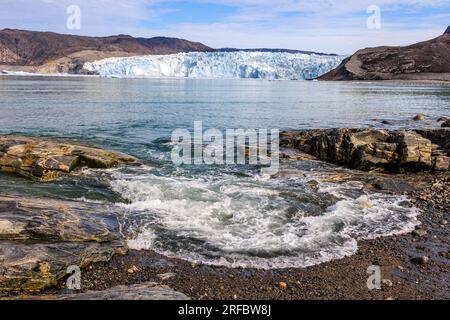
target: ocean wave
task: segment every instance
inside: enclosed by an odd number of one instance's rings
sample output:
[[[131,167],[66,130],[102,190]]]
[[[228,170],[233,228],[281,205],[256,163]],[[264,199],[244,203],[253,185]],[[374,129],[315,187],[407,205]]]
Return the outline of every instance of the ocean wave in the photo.
[[[130,248],[139,250],[150,249],[168,256],[203,264],[264,269],[306,267],[355,254],[360,240],[410,232],[419,224],[417,217],[420,211],[411,207],[408,198],[370,192],[358,183],[339,184],[318,182],[322,178],[313,171],[280,178],[260,179],[230,175],[217,176],[205,174],[194,177],[166,177],[147,172],[125,174],[119,171],[114,172],[111,188],[131,203],[119,205],[128,211],[128,233],[133,235],[129,242]],[[314,187],[311,181],[317,182],[319,186]]]

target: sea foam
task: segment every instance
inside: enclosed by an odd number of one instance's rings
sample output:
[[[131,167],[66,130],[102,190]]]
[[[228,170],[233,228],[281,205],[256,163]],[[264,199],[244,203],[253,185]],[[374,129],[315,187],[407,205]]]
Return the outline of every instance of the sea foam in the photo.
[[[120,205],[128,211],[129,246],[134,250],[151,249],[168,256],[188,260],[192,262],[233,267],[247,267],[264,269],[306,267],[355,254],[360,240],[410,232],[419,224],[417,217],[420,211],[410,207],[408,198],[370,192],[360,184],[319,183],[319,189],[309,187],[309,182],[318,179],[314,172],[306,172],[304,177],[295,176],[262,180],[238,177],[231,175],[192,177],[166,177],[151,173],[125,174],[117,172],[111,183],[113,189],[131,202]]]

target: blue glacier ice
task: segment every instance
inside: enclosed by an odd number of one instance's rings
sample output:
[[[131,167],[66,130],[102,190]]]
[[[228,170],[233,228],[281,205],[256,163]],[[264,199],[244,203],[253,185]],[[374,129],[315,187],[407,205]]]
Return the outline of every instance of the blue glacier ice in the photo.
[[[201,52],[183,53],[168,55],[155,55],[119,58],[110,58],[84,64],[85,71],[93,72],[105,77],[162,77],[185,78],[242,78],[265,79],[284,79],[288,80],[313,79],[337,67],[345,57],[341,56],[309,54],[295,54],[284,52],[250,52],[239,51],[235,52]]]

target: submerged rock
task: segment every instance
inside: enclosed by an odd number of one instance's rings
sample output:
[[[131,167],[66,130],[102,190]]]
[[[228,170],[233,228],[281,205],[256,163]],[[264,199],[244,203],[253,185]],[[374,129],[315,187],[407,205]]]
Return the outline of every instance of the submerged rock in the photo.
[[[421,114],[416,115],[413,119],[415,121],[424,121],[425,119],[425,115]]]
[[[35,290],[55,285],[57,281],[65,276],[68,267],[74,265],[82,268],[94,263],[102,261],[108,261],[116,254],[126,254],[127,246],[121,234],[118,218],[120,214],[116,208],[97,204],[47,199],[41,199],[0,195],[0,290]]]
[[[95,147],[79,145],[75,143],[17,136],[0,136],[0,172],[8,172],[15,173],[40,181],[46,182],[54,180],[62,174],[68,174],[77,168],[85,166],[92,168],[110,168],[121,163],[135,161],[136,159],[130,156],[117,152],[110,151]]]
[[[374,129],[326,129],[324,130],[312,130],[292,132],[285,132],[281,134],[281,142],[284,147],[297,149],[312,155],[321,160],[337,164],[346,165],[355,169],[370,171],[379,168],[390,171],[427,169],[434,170],[448,170],[450,165],[450,131],[446,129],[414,131],[393,131]]]

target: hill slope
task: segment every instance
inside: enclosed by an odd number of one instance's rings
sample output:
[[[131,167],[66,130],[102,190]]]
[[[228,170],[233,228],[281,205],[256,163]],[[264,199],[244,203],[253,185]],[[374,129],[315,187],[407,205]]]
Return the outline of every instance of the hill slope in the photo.
[[[343,61],[339,67],[319,78],[321,80],[427,80],[450,81],[450,26],[444,34],[434,39],[427,41],[404,47],[382,47],[362,49],[349,58]]]
[[[174,38],[157,37],[153,38],[136,38],[125,35],[106,37],[90,37],[58,34],[49,32],[38,32],[19,30],[5,29],[0,31],[0,67],[8,66],[12,69],[25,71],[50,73],[55,72],[68,72],[75,73],[79,71],[84,62],[97,60],[109,57],[123,57],[140,55],[163,54],[170,54],[182,52],[207,52],[215,50],[200,43]]]

